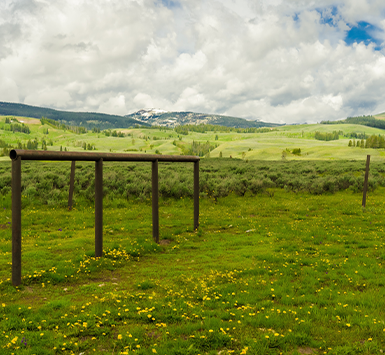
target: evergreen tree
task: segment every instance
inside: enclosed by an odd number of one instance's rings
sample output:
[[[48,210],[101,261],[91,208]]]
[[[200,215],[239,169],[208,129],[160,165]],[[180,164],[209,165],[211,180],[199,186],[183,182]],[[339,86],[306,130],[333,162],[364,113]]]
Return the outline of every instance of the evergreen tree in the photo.
[[[379,136],[379,148],[385,148],[385,140],[383,136]]]

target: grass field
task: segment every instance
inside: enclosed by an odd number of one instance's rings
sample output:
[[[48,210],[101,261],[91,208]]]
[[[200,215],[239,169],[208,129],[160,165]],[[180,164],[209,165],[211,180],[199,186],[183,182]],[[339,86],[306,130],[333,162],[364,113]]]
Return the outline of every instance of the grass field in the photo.
[[[371,155],[374,160],[384,161],[385,153],[382,149],[365,149],[348,147],[349,139],[340,136],[340,140],[330,141],[321,141],[313,139],[315,131],[326,132],[341,131],[345,134],[352,133],[383,134],[383,130],[359,125],[329,125],[319,124],[282,126],[266,133],[208,132],[204,133],[190,132],[187,136],[178,134],[172,130],[146,129],[121,129],[127,136],[121,138],[107,137],[102,133],[75,134],[69,131],[60,130],[48,125],[43,125],[36,119],[17,117],[18,121],[29,125],[31,134],[18,133],[2,130],[5,125],[5,117],[0,117],[0,129],[1,139],[15,147],[18,142],[25,143],[30,139],[38,139],[40,148],[43,137],[47,142],[52,139],[53,145],[47,145],[48,150],[68,149],[72,151],[81,151],[84,143],[94,146],[97,151],[128,152],[144,152],[153,154],[158,151],[163,154],[182,154],[181,146],[190,146],[193,141],[202,143],[209,142],[217,147],[209,153],[211,157],[219,157],[222,152],[222,157],[229,157],[256,160],[282,160],[282,150],[300,148],[302,155],[290,155],[286,159],[303,160],[313,160],[348,159],[361,160],[365,159],[367,154]],[[43,133],[48,127],[48,134]],[[0,157],[3,161],[8,157]]]
[[[233,354],[370,354],[383,352],[385,330],[383,265],[385,260],[383,218],[385,207],[383,187],[369,194],[367,209],[361,207],[361,195],[348,192],[317,196],[288,192],[278,189],[251,197],[229,196],[215,201],[209,198],[201,199],[200,230],[192,231],[193,204],[191,199],[167,199],[160,202],[160,232],[162,241],[160,247],[151,241],[151,201],[106,200],[104,216],[104,257],[96,260],[93,256],[93,207],[85,202],[77,205],[71,213],[59,207],[37,205],[24,208],[22,215],[23,245],[23,286],[15,288],[10,283],[11,261],[10,196],[1,199],[0,226],[0,329],[2,333],[0,348],[2,354]]]
[[[218,145],[209,155],[217,158],[222,151],[223,159],[202,159],[200,166],[200,228],[193,231],[192,168],[175,164],[160,164],[160,246],[151,241],[150,165],[106,163],[104,174],[104,258],[94,259],[93,164],[76,162],[75,207],[70,213],[66,207],[69,167],[67,163],[23,162],[22,167],[22,287],[13,287],[11,283],[11,217],[10,162],[8,157],[1,157],[0,175],[0,354],[152,354],[175,355],[222,354],[376,354],[385,351],[385,327],[383,266],[385,261],[383,216],[385,211],[385,171],[382,164],[384,153],[381,149],[348,148],[348,139],[325,142],[314,140],[314,131],[377,134],[382,130],[355,125],[316,125],[284,126],[266,133],[191,132],[182,136],[171,130],[145,129],[122,130],[129,135],[123,138],[107,137],[101,133],[76,134],[48,127],[36,120],[17,118],[30,126],[30,135],[2,130],[5,118],[0,118],[0,139],[13,146],[34,139],[52,141],[49,150],[69,149],[81,151],[84,143],[94,145],[98,151],[181,154],[183,145],[191,145],[194,140]],[[363,172],[367,153],[372,155],[370,186],[366,209],[361,208]],[[301,148],[301,156],[290,153],[293,148]],[[282,150],[289,152],[282,160]]]

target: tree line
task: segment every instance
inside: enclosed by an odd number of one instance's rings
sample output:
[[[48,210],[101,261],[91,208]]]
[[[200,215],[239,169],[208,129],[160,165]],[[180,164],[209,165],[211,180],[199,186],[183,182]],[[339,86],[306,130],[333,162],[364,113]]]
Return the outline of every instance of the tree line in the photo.
[[[315,134],[315,139],[320,140],[326,141],[337,140],[339,139],[339,135],[343,135],[343,132],[341,131],[333,131],[332,133],[328,132],[323,133],[318,131],[316,131]]]
[[[187,125],[180,125],[175,127],[174,130],[177,134],[188,135],[188,132],[206,133],[207,132],[223,132],[228,133],[232,132],[239,133],[264,133],[278,130],[274,128],[268,128],[264,127],[260,128],[255,127],[243,128],[229,127],[220,125],[206,124],[193,125],[192,123]]]
[[[385,129],[385,120],[377,119],[374,116],[370,115],[364,115],[362,116],[352,117],[348,117],[344,120],[334,121],[325,121],[319,122],[322,124],[357,124],[376,128]]]
[[[83,134],[87,133],[87,128],[83,127],[68,125],[65,124],[45,117],[42,117],[40,120],[42,124],[43,125],[47,124],[58,129],[66,131],[67,130],[76,134]]]
[[[51,140],[47,141],[43,138],[39,144],[39,142],[36,138],[33,140],[29,139],[28,141],[23,143],[19,141],[18,141],[16,146],[13,146],[0,139],[0,148],[2,148],[0,151],[0,156],[8,156],[11,150],[14,149],[20,149],[37,150],[39,149],[44,150],[48,150],[47,147],[48,145],[53,146],[53,141]]]
[[[385,148],[385,140],[383,136],[379,135],[372,135],[366,138],[366,140],[362,139],[356,141],[355,139],[351,140],[349,140],[348,146],[351,147],[369,148],[378,149]]]
[[[19,122],[14,118],[11,120],[9,117],[6,117],[5,122],[4,130],[8,131],[17,132],[23,133],[30,134],[30,128],[23,123],[19,124],[20,123],[12,123],[12,121],[13,120],[17,122]]]

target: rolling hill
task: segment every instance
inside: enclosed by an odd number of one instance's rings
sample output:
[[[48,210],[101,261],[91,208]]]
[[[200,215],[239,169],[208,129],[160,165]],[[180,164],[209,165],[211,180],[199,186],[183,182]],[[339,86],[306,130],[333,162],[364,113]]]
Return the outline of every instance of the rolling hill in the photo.
[[[80,126],[90,129],[97,127],[101,129],[116,128],[126,128],[133,127],[137,125],[141,125],[148,126],[148,124],[144,122],[140,122],[132,118],[116,115],[112,115],[100,113],[86,112],[77,112],[54,110],[54,109],[39,107],[16,103],[0,102],[0,115],[18,116],[23,117],[40,118],[44,117],[55,120],[67,125]]]
[[[347,118],[343,120],[331,121],[322,121],[321,124],[352,124],[361,125],[369,127],[373,127],[385,130],[385,113],[381,113],[381,114],[362,116],[348,117]]]

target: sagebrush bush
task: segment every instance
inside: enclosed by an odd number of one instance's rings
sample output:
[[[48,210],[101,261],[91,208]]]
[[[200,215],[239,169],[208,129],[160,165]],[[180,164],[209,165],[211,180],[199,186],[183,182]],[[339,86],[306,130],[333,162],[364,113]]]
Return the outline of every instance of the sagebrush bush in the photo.
[[[293,192],[306,191],[315,194],[334,193],[340,190],[350,189],[354,192],[362,191],[363,187],[365,168],[365,161],[246,161],[234,159],[219,158],[217,159],[202,159],[200,163],[200,197],[208,196],[216,199],[233,193],[242,196],[248,193],[253,195],[264,192],[268,188],[283,188]],[[27,162],[22,162],[22,194],[32,199],[37,199],[46,204],[64,203],[68,198],[70,167],[70,162]],[[132,198],[147,199],[151,197],[151,164],[143,162],[133,163],[110,162],[104,164],[103,175],[103,186],[104,196],[112,200],[116,198],[130,199]],[[193,163],[159,163],[159,194],[163,197],[172,198],[193,197]],[[76,162],[74,195],[90,201],[94,201],[94,164],[86,162]],[[382,163],[372,162],[370,168],[369,189],[373,190],[378,186],[385,186],[385,169]],[[2,162],[0,166],[0,194],[5,195],[11,193],[11,162]]]

